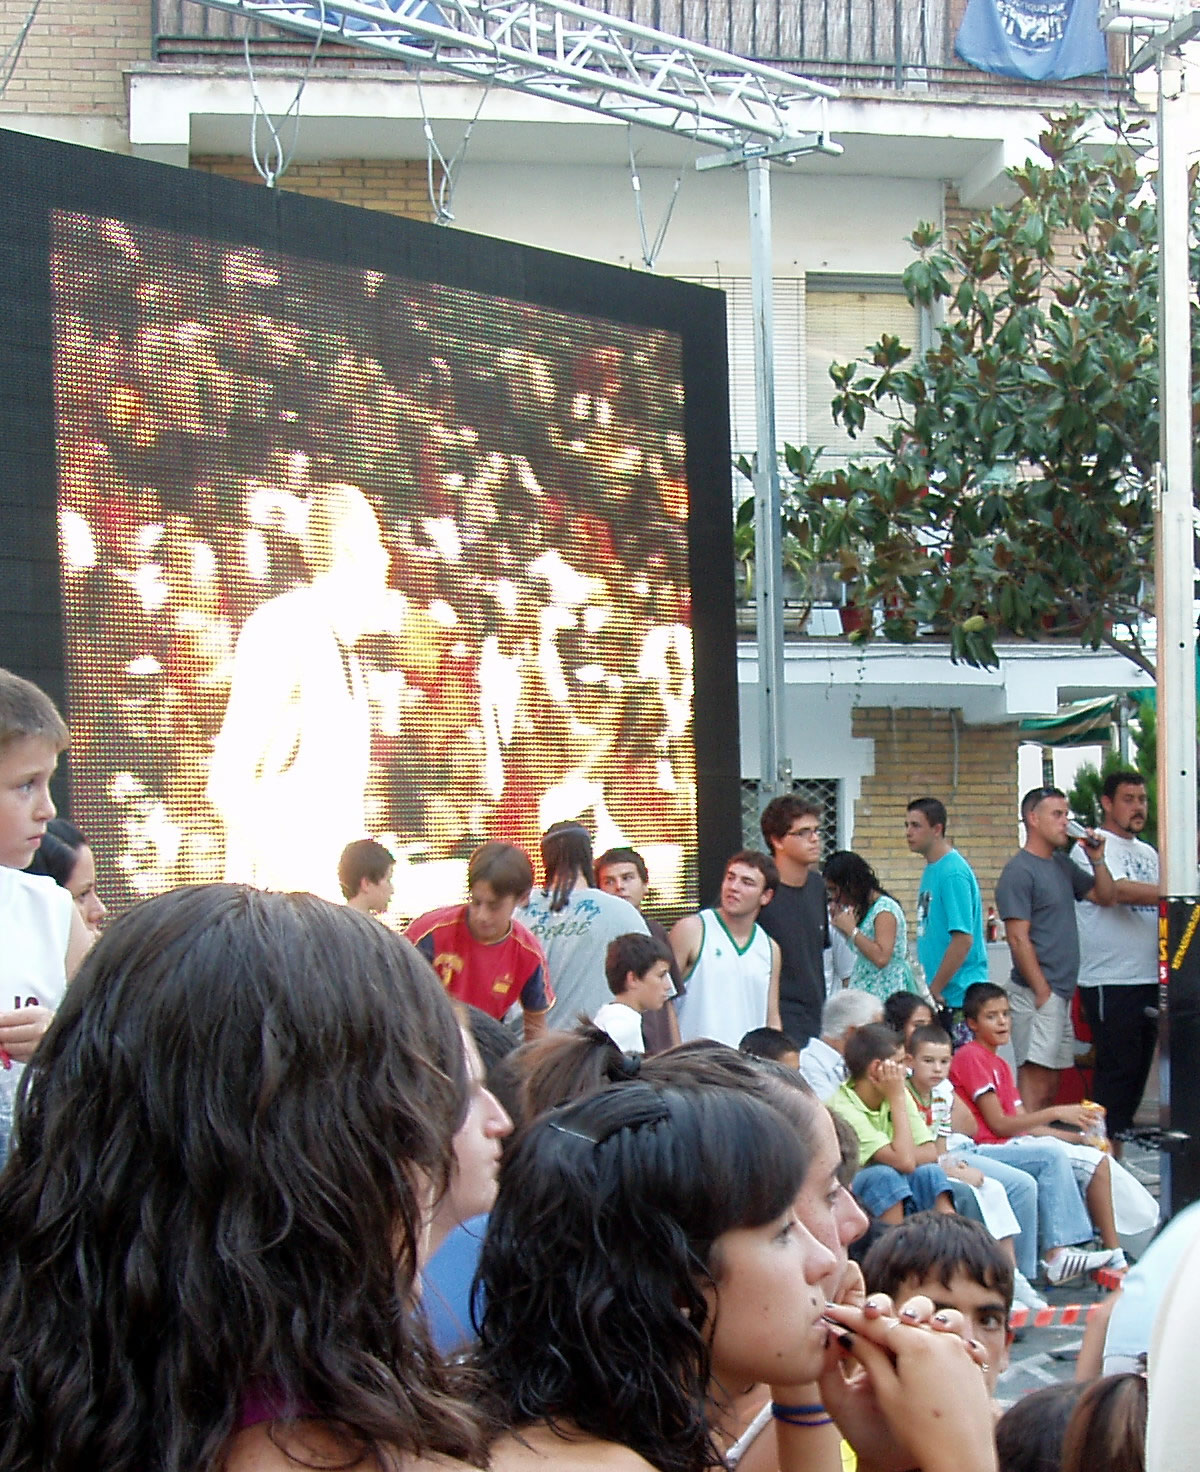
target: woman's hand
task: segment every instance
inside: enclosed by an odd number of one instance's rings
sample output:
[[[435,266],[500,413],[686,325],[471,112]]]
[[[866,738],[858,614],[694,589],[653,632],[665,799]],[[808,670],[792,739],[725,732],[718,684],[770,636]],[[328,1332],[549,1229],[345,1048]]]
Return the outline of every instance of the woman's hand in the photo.
[[[977,1347],[970,1348],[960,1337],[962,1317],[949,1310],[937,1314],[931,1301],[921,1296],[907,1302],[897,1316],[884,1296],[873,1295],[861,1310],[841,1305],[827,1305],[826,1315],[842,1348],[858,1368],[845,1375],[839,1365],[826,1372],[821,1381],[824,1402],[865,1465],[888,1472],[919,1467],[925,1472],[996,1472],[992,1411]]]
[[[840,933],[848,938],[857,927],[857,920],[854,910],[849,906],[830,906],[830,918],[833,925]]]

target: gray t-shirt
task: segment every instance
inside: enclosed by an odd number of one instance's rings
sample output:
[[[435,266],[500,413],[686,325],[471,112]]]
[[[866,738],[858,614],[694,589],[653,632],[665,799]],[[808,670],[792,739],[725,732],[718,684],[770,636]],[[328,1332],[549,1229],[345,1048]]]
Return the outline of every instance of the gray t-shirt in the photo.
[[[1094,885],[1094,874],[1075,865],[1061,850],[1049,858],[1041,858],[1021,849],[1005,866],[996,885],[996,904],[1001,920],[1028,920],[1033,948],[1052,992],[1068,1001],[1075,990],[1079,968],[1079,945],[1075,917],[1075,901],[1084,897]],[[1014,965],[1011,978],[1014,985],[1029,986]]]
[[[514,917],[524,924],[542,944],[556,1001],[546,1021],[552,1031],[575,1027],[581,1012],[591,1017],[612,999],[604,971],[608,944],[619,935],[636,932],[645,935],[649,933],[645,919],[633,905],[621,898],[593,888],[573,890],[564,908],[552,913],[544,889],[533,889],[527,907],[517,910]]]

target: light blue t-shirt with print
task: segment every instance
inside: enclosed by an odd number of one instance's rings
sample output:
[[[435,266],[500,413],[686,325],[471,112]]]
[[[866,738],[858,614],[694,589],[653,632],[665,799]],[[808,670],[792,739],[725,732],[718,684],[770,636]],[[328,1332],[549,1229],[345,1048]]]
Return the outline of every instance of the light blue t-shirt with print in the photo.
[[[931,984],[954,932],[968,933],[973,939],[966,958],[943,992],[943,1001],[949,1007],[959,1007],[969,984],[988,981],[988,965],[984,934],[982,896],[971,866],[953,849],[934,863],[926,865],[919,890],[917,912],[917,950],[927,986]]]
[[[549,1029],[568,1029],[576,1026],[580,1012],[592,1017],[612,999],[604,971],[608,944],[619,935],[635,932],[648,936],[648,927],[639,911],[624,899],[590,887],[572,891],[563,910],[551,911],[545,891],[535,887],[525,908],[515,911],[515,918],[525,925],[542,945],[556,1002],[546,1018]]]

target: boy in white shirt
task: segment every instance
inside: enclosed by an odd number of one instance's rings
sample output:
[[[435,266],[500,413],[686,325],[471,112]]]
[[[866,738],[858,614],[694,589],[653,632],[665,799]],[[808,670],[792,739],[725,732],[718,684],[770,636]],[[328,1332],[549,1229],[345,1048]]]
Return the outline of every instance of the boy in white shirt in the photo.
[[[7,1156],[13,1101],[24,1063],[31,1057],[49,1025],[69,979],[89,948],[90,937],[70,894],[48,877],[20,873],[30,863],[56,810],[48,789],[60,752],[67,746],[68,731],[53,702],[36,685],[0,668],[0,938],[0,1139],[0,1165]]]
[[[671,954],[660,941],[648,935],[629,933],[617,937],[609,944],[606,954],[606,978],[615,1000],[599,1008],[593,1023],[608,1034],[622,1052],[641,1054],[646,1050],[642,1031],[642,1015],[661,1009],[674,993],[670,972]]]
[[[1045,1301],[1033,1289],[1026,1274],[1037,1275],[1037,1180],[1017,1168],[974,1153],[973,1118],[955,1094],[949,1075],[952,1052],[950,1036],[937,1024],[916,1027],[911,1036],[906,1059],[909,1070],[909,1090],[917,1108],[935,1136],[940,1162],[954,1184],[956,1210],[981,1221],[1014,1267],[1016,1300],[1030,1308],[1045,1307]]]

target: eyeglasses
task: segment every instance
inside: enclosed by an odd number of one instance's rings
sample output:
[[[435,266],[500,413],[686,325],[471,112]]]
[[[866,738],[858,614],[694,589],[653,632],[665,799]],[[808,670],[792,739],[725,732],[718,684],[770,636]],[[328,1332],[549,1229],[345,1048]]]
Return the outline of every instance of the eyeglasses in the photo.
[[[819,827],[815,826],[806,826],[806,827],[790,829],[786,836],[787,837],[814,838],[819,834]]]

